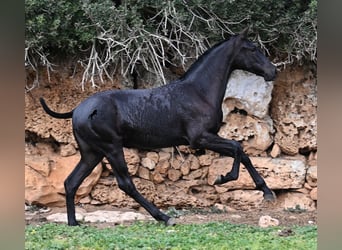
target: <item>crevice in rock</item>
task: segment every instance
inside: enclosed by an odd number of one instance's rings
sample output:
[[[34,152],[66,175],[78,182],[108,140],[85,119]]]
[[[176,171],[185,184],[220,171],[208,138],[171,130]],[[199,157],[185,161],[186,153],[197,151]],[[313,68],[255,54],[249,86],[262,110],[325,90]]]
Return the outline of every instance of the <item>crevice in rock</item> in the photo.
[[[60,150],[60,143],[51,136],[51,134],[49,138],[43,138],[36,133],[28,130],[25,130],[25,143],[32,145],[32,146],[36,147],[37,143],[44,143],[50,145],[54,151],[54,152],[58,153]]]

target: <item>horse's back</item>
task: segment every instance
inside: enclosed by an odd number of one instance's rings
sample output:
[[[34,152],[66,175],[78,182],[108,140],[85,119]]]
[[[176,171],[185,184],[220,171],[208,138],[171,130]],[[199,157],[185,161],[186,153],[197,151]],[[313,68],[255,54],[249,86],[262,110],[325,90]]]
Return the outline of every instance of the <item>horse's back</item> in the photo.
[[[87,134],[88,138],[101,138],[107,140],[113,140],[113,138],[120,138],[126,147],[147,148],[154,148],[167,147],[173,145],[185,144],[188,142],[183,138],[184,132],[182,126],[182,117],[177,115],[179,106],[175,100],[172,91],[166,88],[156,88],[154,89],[126,90],[113,90],[101,92],[93,95],[86,99],[75,109],[73,117],[73,124],[74,130],[79,131],[78,134]]]
[[[186,144],[187,142],[183,136],[185,131],[183,131],[183,117],[179,115],[179,108],[181,105],[177,101],[174,94],[166,88],[158,88],[154,89],[137,91],[126,91],[117,93],[112,97],[115,99],[116,107],[118,111],[121,124],[120,130],[121,130],[125,146],[129,147],[146,148],[153,148],[168,147],[173,145]]]

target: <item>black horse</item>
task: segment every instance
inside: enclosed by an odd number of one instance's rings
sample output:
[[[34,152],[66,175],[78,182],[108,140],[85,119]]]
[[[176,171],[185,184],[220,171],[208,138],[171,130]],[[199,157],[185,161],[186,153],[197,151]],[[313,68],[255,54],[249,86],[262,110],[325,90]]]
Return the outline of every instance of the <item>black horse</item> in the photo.
[[[45,111],[50,115],[56,118],[72,118],[74,136],[78,144],[81,157],[80,161],[64,183],[66,194],[68,225],[78,225],[75,216],[74,196],[77,190],[82,182],[105,156],[112,168],[120,188],[148,211],[156,220],[165,222],[166,225],[174,225],[174,220],[162,212],[155,206],[144,198],[136,189],[129,174],[124,158],[123,147],[148,149],[169,147],[179,145],[188,145],[196,149],[208,149],[230,157],[234,158],[232,170],[224,176],[219,176],[214,184],[221,184],[238,179],[240,162],[242,162],[255,182],[256,188],[264,192],[264,199],[270,200],[274,199],[273,194],[256,170],[238,142],[222,138],[217,135],[221,125],[223,117],[221,107],[227,83],[231,72],[236,69],[245,70],[264,77],[266,81],[274,80],[276,76],[276,68],[251,41],[247,40],[247,29],[239,34],[219,43],[208,50],[200,57],[181,78],[166,85],[151,89],[129,90],[110,90],[97,93],[86,99],[72,111],[67,113],[57,113],[49,109],[44,100],[40,98],[41,103]]]

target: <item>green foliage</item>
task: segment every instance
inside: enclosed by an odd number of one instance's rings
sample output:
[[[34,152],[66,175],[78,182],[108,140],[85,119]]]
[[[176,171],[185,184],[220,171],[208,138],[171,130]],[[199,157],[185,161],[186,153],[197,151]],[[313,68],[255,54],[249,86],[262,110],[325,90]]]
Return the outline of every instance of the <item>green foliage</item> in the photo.
[[[291,208],[287,208],[286,211],[293,213],[302,213],[306,212],[306,209],[305,208],[301,208],[300,205],[297,204],[295,207]]]
[[[279,233],[280,227],[274,227],[265,229],[244,225],[236,225],[220,222],[201,224],[177,225],[173,227],[165,227],[163,224],[151,222],[147,223],[138,222],[130,226],[116,226],[112,228],[98,229],[90,226],[70,227],[65,225],[51,224],[47,224],[40,226],[27,226],[25,232],[25,249],[99,249],[204,249],[267,249],[284,250],[293,249],[304,250],[317,249],[317,226],[293,227],[291,230],[292,234],[288,236],[281,236]]]
[[[195,0],[190,1],[178,0],[173,1],[167,0],[124,0],[119,7],[115,7],[113,1],[107,0],[100,1],[92,0],[74,1],[26,0],[26,65],[36,67],[40,64],[50,66],[52,61],[59,57],[75,58],[84,68],[84,82],[91,80],[94,84],[94,75],[101,77],[104,73],[110,78],[113,72],[108,71],[114,67],[120,69],[122,74],[126,75],[132,72],[139,62],[145,69],[159,75],[164,82],[163,67],[170,65],[184,65],[188,59],[195,58],[201,54],[212,44],[241,30],[247,26],[251,27],[250,37],[254,40],[279,64],[308,61],[316,61],[317,23],[317,0],[288,0],[284,1],[264,0],[225,1],[221,0],[217,1]]]
[[[64,53],[78,54],[80,50],[84,49],[83,45],[89,45],[90,41],[96,36],[95,28],[91,27],[91,22],[84,14],[79,1],[71,1],[63,0],[59,1],[43,0],[25,0],[25,7],[26,29],[26,40],[25,38],[26,47],[42,51],[43,52],[55,54]]]

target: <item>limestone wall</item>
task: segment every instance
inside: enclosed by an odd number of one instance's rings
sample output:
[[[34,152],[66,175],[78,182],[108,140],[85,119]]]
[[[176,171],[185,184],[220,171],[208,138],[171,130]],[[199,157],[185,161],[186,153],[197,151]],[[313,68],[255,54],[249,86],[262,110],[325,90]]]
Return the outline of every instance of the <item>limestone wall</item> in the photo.
[[[302,67],[283,70],[273,84],[265,81],[261,78],[249,73],[238,71],[234,73],[228,84],[223,105],[224,123],[219,133],[223,137],[241,142],[246,153],[251,156],[251,160],[257,170],[264,178],[270,188],[274,190],[278,198],[277,203],[280,207],[289,208],[315,209],[317,201],[317,88],[316,79],[309,69]],[[217,203],[244,210],[261,206],[262,192],[254,190],[252,179],[241,165],[239,180],[218,186],[212,185],[217,176],[230,171],[234,159],[227,157],[222,157],[213,152],[193,150],[186,146],[167,148],[148,152],[125,148],[125,157],[130,172],[139,191],[148,199],[160,207],[178,207],[211,206]],[[71,122],[67,120],[59,120],[46,116],[36,102],[41,95],[46,97],[53,108],[62,112],[69,110],[88,95],[96,90],[81,91],[69,80],[71,85],[69,89],[58,89],[58,81],[67,81],[67,77],[57,76],[52,82],[44,83],[52,88],[34,89],[30,95],[26,95],[25,124],[26,134],[25,189],[25,201],[30,204],[39,204],[51,206],[65,206],[63,181],[79,160],[79,154],[71,132]],[[108,164],[105,159],[85,181],[77,193],[77,202],[95,204],[111,204],[118,207],[138,207],[136,203],[119,189]]]

